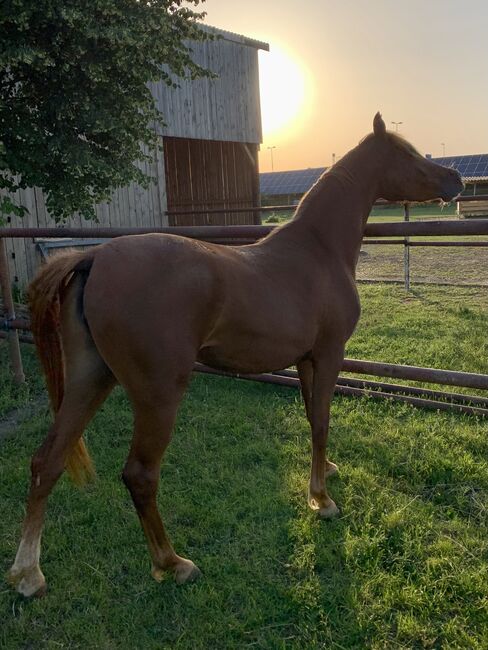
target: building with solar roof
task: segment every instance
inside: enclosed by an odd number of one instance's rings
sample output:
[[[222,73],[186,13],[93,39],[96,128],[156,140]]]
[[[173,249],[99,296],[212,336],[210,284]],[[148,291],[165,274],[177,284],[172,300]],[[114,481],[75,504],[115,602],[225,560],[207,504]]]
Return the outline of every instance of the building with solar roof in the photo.
[[[458,170],[462,177],[466,187],[463,193],[465,195],[484,195],[488,194],[488,154],[477,154],[473,155],[444,157],[433,159],[437,163],[447,167],[452,167]],[[464,217],[488,217],[488,201],[481,202],[458,204],[458,213]]]
[[[291,204],[295,201],[300,199],[312,186],[326,170],[328,168],[322,167],[291,171],[260,173],[260,188],[262,204],[264,205],[283,201],[284,203]]]
[[[323,167],[300,170],[260,173],[260,186],[262,205],[283,204],[292,204],[298,201],[312,186],[328,168]],[[488,154],[474,154],[476,155],[448,156],[431,159],[436,163],[447,167],[456,169],[461,175],[466,185],[464,193],[468,195],[477,194],[488,194]],[[463,216],[479,216],[481,208],[483,214],[488,214],[488,204],[481,207],[481,202],[474,204],[465,204],[462,208]]]

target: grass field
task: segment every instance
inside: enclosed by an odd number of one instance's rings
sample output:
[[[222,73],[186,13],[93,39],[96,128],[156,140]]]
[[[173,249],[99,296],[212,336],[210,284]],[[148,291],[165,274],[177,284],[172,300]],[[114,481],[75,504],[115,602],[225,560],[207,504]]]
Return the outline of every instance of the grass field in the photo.
[[[44,600],[26,601],[5,587],[0,588],[0,647],[7,650],[49,648],[96,649],[317,648],[359,649],[488,648],[488,448],[487,423],[472,417],[435,413],[368,399],[334,398],[329,455],[340,465],[341,475],[330,480],[330,492],[342,509],[341,517],[331,522],[318,521],[305,504],[310,451],[308,428],[298,396],[294,390],[198,375],[183,403],[173,441],[163,465],[159,502],[176,549],[192,558],[205,573],[201,582],[179,588],[169,579],[158,585],[149,575],[149,561],[140,525],[119,477],[131,435],[131,413],[122,390],[116,390],[90,425],[86,437],[98,469],[98,480],[86,490],[78,491],[63,477],[50,500],[43,546],[43,567],[51,589]],[[348,356],[488,372],[488,295],[472,289],[423,288],[408,296],[398,287],[362,286],[363,317],[348,347]],[[28,459],[45,434],[50,419],[42,403],[33,415],[41,389],[32,351],[25,351],[29,388],[15,389],[7,378],[5,343],[0,343],[0,371],[3,418],[0,422],[0,567],[6,571],[16,551],[28,482]],[[1,422],[23,405],[30,405],[31,414],[23,423],[16,412],[17,427],[1,429]]]

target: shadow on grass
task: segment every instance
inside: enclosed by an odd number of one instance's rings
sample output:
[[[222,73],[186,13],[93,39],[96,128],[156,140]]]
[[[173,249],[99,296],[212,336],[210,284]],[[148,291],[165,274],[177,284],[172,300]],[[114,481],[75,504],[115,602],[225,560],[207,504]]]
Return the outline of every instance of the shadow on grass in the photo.
[[[159,501],[162,515],[177,551],[192,558],[205,573],[201,582],[178,588],[170,578],[157,585],[149,575],[150,564],[140,524],[119,478],[131,435],[131,413],[122,391],[117,391],[102,408],[86,434],[99,471],[96,483],[80,493],[63,477],[50,499],[43,545],[42,565],[51,588],[45,600],[29,602],[6,590],[2,594],[2,647],[41,647],[43,643],[68,647],[222,648],[259,647],[311,647],[327,643],[347,627],[349,639],[357,636],[349,591],[349,579],[342,552],[343,522],[320,522],[305,504],[308,467],[296,469],[297,453],[307,455],[309,436],[305,417],[295,418],[297,393],[214,378],[196,378],[181,411],[174,438],[163,465]],[[10,472],[3,485],[4,504],[1,560],[5,570],[14,555],[28,477],[28,458],[38,444],[48,423],[43,416],[25,428],[20,448],[10,439],[0,448]]]
[[[481,558],[483,522],[468,520],[473,515],[454,508],[448,517],[444,508],[451,494],[426,493],[447,475],[436,473],[442,456],[458,466],[450,483],[483,486],[487,476],[486,465],[479,461],[481,426],[469,419],[442,416],[365,400],[334,399],[330,456],[341,465],[341,475],[330,480],[330,493],[343,509],[342,517],[332,522],[320,522],[305,503],[310,457],[310,433],[296,391],[212,377],[196,377],[182,407],[172,444],[163,463],[159,502],[163,518],[177,551],[193,559],[205,574],[201,582],[178,588],[170,578],[157,585],[149,575],[150,563],[142,531],[129,498],[119,478],[131,439],[132,417],[123,392],[117,389],[90,426],[86,437],[100,473],[95,484],[79,492],[63,477],[50,501],[43,547],[43,567],[51,588],[46,600],[27,602],[5,589],[0,594],[0,647],[133,648],[408,648],[475,647],[484,632],[480,604],[485,596]],[[6,570],[15,553],[28,478],[28,460],[47,428],[46,416],[40,416],[1,446],[0,561]],[[445,433],[456,429],[456,445]],[[470,446],[470,454],[460,455],[460,448]]]

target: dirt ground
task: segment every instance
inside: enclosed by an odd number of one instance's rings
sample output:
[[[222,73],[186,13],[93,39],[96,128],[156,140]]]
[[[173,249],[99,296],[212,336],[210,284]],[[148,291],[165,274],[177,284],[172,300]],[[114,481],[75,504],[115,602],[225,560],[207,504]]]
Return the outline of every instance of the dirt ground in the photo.
[[[416,247],[410,249],[410,271],[411,283],[453,283],[463,285],[475,285],[488,286],[488,248],[452,248]],[[364,245],[358,266],[357,275],[359,280],[403,281],[404,275],[404,247],[400,245]]]

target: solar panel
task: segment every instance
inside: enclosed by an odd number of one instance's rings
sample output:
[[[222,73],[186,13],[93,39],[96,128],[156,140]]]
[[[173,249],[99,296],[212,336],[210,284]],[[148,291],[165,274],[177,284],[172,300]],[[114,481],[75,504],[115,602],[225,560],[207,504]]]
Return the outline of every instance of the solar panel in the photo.
[[[325,170],[325,168],[311,168],[313,169],[298,170],[279,172],[270,172],[260,174],[260,189],[261,193],[269,195],[296,194],[303,194],[312,186]]]
[[[303,194],[308,191],[324,172],[328,169],[326,167],[278,172],[260,173],[260,190],[262,194],[270,195]],[[484,177],[488,178],[488,154],[474,154],[476,155],[445,156],[431,159],[436,163],[446,167],[456,169],[464,179]]]
[[[444,166],[454,168],[460,173],[463,178],[468,179],[471,177],[488,177],[488,154],[476,154],[474,155],[469,155],[446,157],[433,158],[433,161]]]

